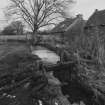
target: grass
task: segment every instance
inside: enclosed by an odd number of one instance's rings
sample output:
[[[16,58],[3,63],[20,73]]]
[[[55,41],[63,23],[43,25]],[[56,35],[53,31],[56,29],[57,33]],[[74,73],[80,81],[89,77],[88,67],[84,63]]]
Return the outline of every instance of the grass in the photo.
[[[29,48],[28,47],[25,43],[11,42],[7,42],[0,44],[0,58],[1,60],[3,56],[4,57],[9,54],[15,52],[21,52],[19,51],[24,52],[30,52]]]

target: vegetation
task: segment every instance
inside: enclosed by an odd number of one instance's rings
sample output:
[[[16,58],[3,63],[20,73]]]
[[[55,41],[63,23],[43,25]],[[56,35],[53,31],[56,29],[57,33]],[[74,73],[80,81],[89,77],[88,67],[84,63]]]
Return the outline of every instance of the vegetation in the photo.
[[[11,6],[9,6],[7,15],[13,15],[11,16],[16,15],[16,18],[18,18],[18,17],[25,21],[28,25],[28,26],[32,31],[33,32],[32,39],[34,40],[37,34],[36,34],[38,30],[47,26],[49,27],[56,24],[58,22],[63,20],[66,15],[67,6],[73,2],[72,0],[9,0],[12,1]]]
[[[1,57],[0,62],[0,101],[3,105],[7,105],[11,104],[16,105],[29,105],[27,104],[33,105],[33,100],[34,98],[34,103],[37,105],[39,99],[44,104],[51,105],[55,105],[55,102],[59,103],[59,105],[70,105],[73,103],[80,103],[80,101],[82,101],[87,105],[104,105],[105,101],[104,90],[104,82],[103,75],[97,75],[98,71],[96,64],[92,63],[89,59],[77,59],[76,55],[72,60],[65,60],[64,56],[62,56],[63,61],[56,65],[48,67],[44,65],[41,61],[41,59],[34,55],[30,54],[31,53],[24,49],[25,45],[22,49],[14,52],[14,50],[7,54]],[[91,68],[86,68],[86,64],[89,67]],[[68,95],[69,97],[68,98],[64,95]],[[69,58],[68,54],[66,56]]]
[[[4,28],[2,32],[3,35],[23,35],[24,30],[24,26],[23,26],[22,22],[18,21],[13,21],[12,23]]]
[[[76,21],[71,25],[72,33],[69,31],[66,33],[71,35],[71,37],[67,37],[65,33],[63,37],[64,38],[63,43],[60,38],[59,41],[54,41],[57,39],[51,38],[47,43],[43,43],[43,40],[40,40],[40,44],[36,44],[42,46],[43,46],[57,53],[60,57],[60,61],[55,65],[45,65],[39,57],[30,53],[32,53],[29,49],[27,45],[16,45],[13,43],[14,47],[10,47],[7,44],[5,48],[1,45],[0,60],[0,102],[3,105],[38,105],[42,102],[42,105],[96,105],[105,105],[105,56],[105,41],[104,32],[102,32],[102,29],[105,25],[101,24],[87,25],[88,21],[82,25],[80,21],[82,19],[78,19],[78,21]],[[55,19],[64,19],[65,10],[64,12],[65,5],[69,2],[69,3],[73,2],[70,0],[64,1],[66,0],[11,0],[12,2],[11,6],[9,6],[9,14],[19,16],[26,22],[31,29],[33,33],[32,39],[35,41],[37,34],[38,30],[39,30],[43,27],[51,25],[56,23]],[[9,32],[15,32],[19,34],[19,32],[23,32],[23,27],[20,22],[16,21],[11,24]],[[77,31],[74,35],[73,31]],[[55,46],[59,43],[59,47]],[[7,26],[6,33],[8,29],[9,30]]]
[[[4,28],[2,32],[3,35],[15,35],[14,29],[12,27],[8,26]]]

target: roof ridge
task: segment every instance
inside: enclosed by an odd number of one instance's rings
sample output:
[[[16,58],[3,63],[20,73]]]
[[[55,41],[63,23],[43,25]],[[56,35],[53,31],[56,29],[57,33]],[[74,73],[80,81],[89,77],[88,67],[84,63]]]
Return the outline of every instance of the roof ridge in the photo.
[[[76,18],[73,23],[69,25],[65,31],[67,31],[77,24],[77,22],[82,20],[82,18]]]

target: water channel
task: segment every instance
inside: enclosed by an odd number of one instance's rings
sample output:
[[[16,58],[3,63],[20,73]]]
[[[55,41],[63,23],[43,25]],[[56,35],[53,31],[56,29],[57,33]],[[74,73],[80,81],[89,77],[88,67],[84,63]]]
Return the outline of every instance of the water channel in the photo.
[[[59,60],[60,62],[60,57],[54,52],[44,47],[38,46],[37,46],[33,49],[32,54],[33,54],[37,55],[41,58],[43,62],[51,64],[56,64]]]

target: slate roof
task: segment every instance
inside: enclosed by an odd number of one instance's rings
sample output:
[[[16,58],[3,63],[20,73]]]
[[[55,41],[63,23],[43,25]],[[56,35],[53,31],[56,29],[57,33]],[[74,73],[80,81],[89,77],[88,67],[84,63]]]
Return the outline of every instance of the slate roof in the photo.
[[[73,23],[66,29],[65,35],[69,35],[73,34],[77,35],[81,34],[83,28],[85,24],[85,19],[84,21],[82,17],[77,17]]]
[[[91,24],[91,26],[96,25],[101,25],[105,24],[105,10],[100,10],[100,11],[96,9],[94,13],[91,15],[86,24],[86,26],[90,26]]]
[[[91,15],[86,24],[84,30],[85,34],[90,35],[95,35],[95,30],[96,32],[95,28],[95,26],[98,30],[100,34],[101,35],[105,35],[105,10],[98,10],[96,9],[94,13]]]
[[[52,32],[56,32],[63,31],[67,28],[73,23],[75,19],[73,18],[67,18],[62,22],[60,22],[57,26],[52,29]]]
[[[77,17],[76,18],[68,19],[64,20],[64,21],[57,25],[57,27],[56,27],[51,31],[55,32],[53,31],[57,32],[58,30],[58,32],[64,30],[62,31],[66,31],[62,34],[62,32],[60,35],[62,36],[63,34],[64,39],[66,40],[67,39],[71,44],[71,42],[75,42],[78,38],[78,36],[79,38],[81,34],[82,34],[84,26],[86,22],[87,21],[83,20],[82,15],[77,15]]]
[[[53,32],[66,31],[66,33],[70,32],[71,34],[71,31],[80,31],[80,27],[81,29],[82,27],[85,23],[85,22],[82,17],[83,16],[79,14],[79,16],[78,14],[76,18],[66,18],[63,22],[59,23],[56,27],[52,29],[52,33]]]

